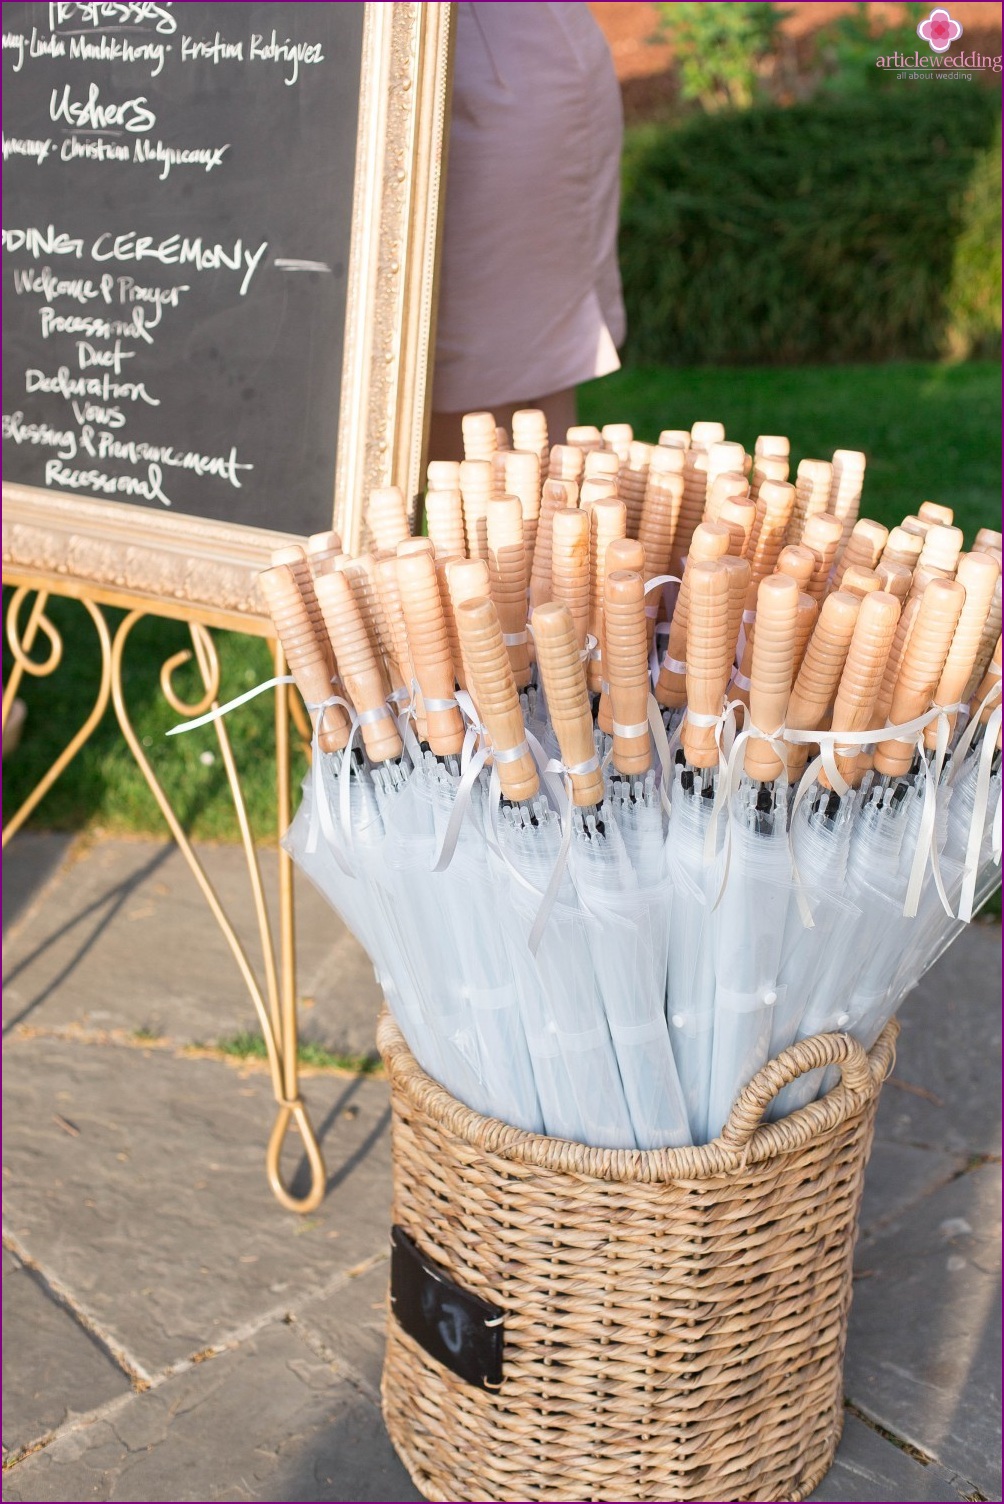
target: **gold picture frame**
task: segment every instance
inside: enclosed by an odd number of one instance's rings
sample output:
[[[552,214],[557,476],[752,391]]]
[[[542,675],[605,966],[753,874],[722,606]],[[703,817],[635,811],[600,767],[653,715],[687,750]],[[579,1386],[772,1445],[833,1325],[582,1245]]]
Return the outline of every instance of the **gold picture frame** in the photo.
[[[426,401],[435,327],[435,285],[451,69],[452,10],[451,4],[369,0],[365,12],[341,401],[338,423],[332,523],[349,551],[358,551],[362,539],[364,498],[373,487],[398,483],[410,499],[417,492],[427,418]],[[3,486],[3,582],[266,636],[273,633],[255,582],[273,549],[296,540],[284,532],[175,514],[5,482]]]

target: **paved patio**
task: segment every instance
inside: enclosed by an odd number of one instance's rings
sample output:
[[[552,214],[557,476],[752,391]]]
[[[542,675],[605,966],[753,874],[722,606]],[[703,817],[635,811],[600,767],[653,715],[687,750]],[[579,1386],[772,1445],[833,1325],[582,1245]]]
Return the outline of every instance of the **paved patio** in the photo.
[[[151,841],[69,841],[57,836],[20,834],[5,857],[4,1348],[4,1497],[11,1500],[414,1500],[420,1498],[389,1443],[378,1408],[387,1275],[390,1186],[388,1095],[383,1079],[312,1073],[303,1088],[329,1164],[329,1193],[318,1212],[304,1219],[280,1210],[264,1182],[263,1151],[274,1116],[269,1080],[262,1070],[194,1049],[256,1025],[231,959],[176,850]],[[847,1423],[835,1466],[812,1497],[819,1500],[1000,1500],[1000,928],[980,923],[938,965],[904,1007],[897,1067],[883,1094],[865,1194],[845,1377]],[[303,1034],[345,1053],[370,1050],[379,995],[364,955],[305,885],[298,902]],[[248,914],[240,853],[224,847],[202,853],[234,914]]]

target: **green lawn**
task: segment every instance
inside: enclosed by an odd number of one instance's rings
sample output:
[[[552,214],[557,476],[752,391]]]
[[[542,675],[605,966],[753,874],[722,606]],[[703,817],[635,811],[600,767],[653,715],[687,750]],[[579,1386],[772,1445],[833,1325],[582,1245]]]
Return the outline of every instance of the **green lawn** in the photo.
[[[995,361],[949,364],[928,363],[819,367],[628,369],[580,388],[580,422],[629,421],[639,438],[655,441],[661,429],[689,427],[696,420],[721,420],[728,434],[751,449],[759,433],[784,433],[792,442],[792,469],[802,457],[829,458],[835,448],[862,449],[868,460],[861,512],[890,526],[928,499],[952,506],[968,541],[980,526],[1000,527],[1000,369]]]
[[[980,525],[999,526],[999,368],[991,361],[952,366],[935,364],[715,370],[626,370],[581,389],[581,418],[583,422],[630,421],[639,437],[655,440],[661,427],[688,427],[695,419],[717,419],[750,448],[759,432],[786,433],[792,441],[793,458],[826,457],[837,447],[864,449],[868,456],[863,512],[891,524],[929,498],[951,504],[969,538]],[[134,630],[126,660],[126,692],[135,725],[175,805],[196,838],[232,841],[237,832],[212,727],[166,742],[163,732],[178,719],[159,694],[158,678],[161,662],[187,644],[187,629],[176,623],[149,618]],[[22,692],[30,710],[20,750],[4,767],[3,812],[9,818],[88,712],[97,685],[98,657],[93,631],[83,610],[72,601],[53,601],[50,613],[66,638],[66,661],[51,679],[27,683]],[[34,814],[35,827],[159,833],[163,828],[156,806],[119,733],[110,709],[101,727]],[[255,831],[264,839],[274,839],[272,696],[241,707],[228,721]],[[223,698],[233,697],[271,673],[268,649],[260,640],[220,633]],[[183,670],[177,686],[197,699],[195,676]]]

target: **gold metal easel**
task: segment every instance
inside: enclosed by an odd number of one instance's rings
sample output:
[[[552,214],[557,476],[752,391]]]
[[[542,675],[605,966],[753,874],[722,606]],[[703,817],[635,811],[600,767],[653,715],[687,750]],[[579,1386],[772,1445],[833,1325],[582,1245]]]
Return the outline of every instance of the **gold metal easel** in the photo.
[[[45,611],[50,595],[77,599],[94,624],[101,653],[101,680],[91,712],[4,830],[3,843],[13,836],[94,731],[111,701],[122,732],[231,950],[262,1024],[278,1113],[265,1156],[269,1181],[281,1205],[302,1213],[316,1208],[325,1193],[325,1165],[298,1086],[292,866],[279,846],[279,946],[274,943],[234,758],[223,721],[214,722],[241,832],[262,951],[260,981],[133,730],[123,692],[122,665],[128,638],[138,620],[148,615],[184,621],[192,637],[192,650],[168,658],[160,673],[161,690],[179,716],[199,715],[217,704],[220,670],[210,629],[234,630],[270,640],[277,678],[286,667],[254,582],[276,547],[304,541],[290,534],[4,481],[3,580],[14,592],[5,624],[15,664],[3,697],[4,727],[24,675],[41,678],[56,672],[63,658],[63,639]],[[375,487],[399,483],[410,498],[418,493],[427,420],[427,391],[435,322],[435,298],[445,146],[449,123],[454,5],[443,0],[396,0],[365,5],[340,407],[331,420],[337,438],[332,517],[348,551],[358,552],[362,535],[362,499]],[[290,815],[289,720],[309,744],[310,728],[298,697],[281,684],[275,691],[277,833],[284,834]],[[279,1157],[291,1125],[300,1133],[312,1176],[308,1195],[296,1199],[280,1177]],[[187,705],[173,690],[172,675],[193,656],[206,692],[197,705]],[[102,608],[120,608],[127,614],[113,632]],[[30,656],[41,633],[49,652],[37,659]],[[23,631],[19,618],[32,597]]]
[[[248,820],[238,772],[224,719],[215,720],[214,726],[236,814],[248,873],[261,950],[260,980],[144,751],[130,719],[123,688],[123,661],[128,639],[137,622],[151,613],[145,606],[130,609],[113,633],[98,600],[76,589],[72,591],[94,624],[101,653],[101,676],[94,704],[85,720],[3,830],[3,846],[13,837],[100,723],[111,700],[120,729],[234,957],[260,1021],[278,1113],[266,1150],[266,1172],[274,1195],[285,1208],[301,1213],[313,1211],[325,1196],[326,1166],[299,1088],[297,1007],[292,862],[280,845],[278,849],[279,918],[278,957],[266,905],[259,863]],[[29,582],[18,584],[12,575],[13,590],[4,628],[15,663],[3,695],[2,714],[4,728],[24,675],[40,679],[55,673],[63,659],[62,635],[46,613],[51,590]],[[160,668],[160,690],[179,717],[197,716],[219,705],[220,661],[208,626],[185,613],[193,647],[170,656]],[[276,799],[277,833],[281,838],[290,821],[290,720],[291,714],[309,754],[310,727],[297,696],[290,697],[286,683],[275,687]],[[286,1136],[295,1124],[309,1165],[310,1186],[305,1196],[295,1197],[282,1179],[280,1157]],[[206,692],[196,704],[188,704],[175,692],[173,673],[194,656]],[[271,644],[275,676],[280,679],[287,670],[280,645]],[[31,657],[40,634],[50,649],[44,657]],[[25,604],[33,595],[25,626],[19,626]]]

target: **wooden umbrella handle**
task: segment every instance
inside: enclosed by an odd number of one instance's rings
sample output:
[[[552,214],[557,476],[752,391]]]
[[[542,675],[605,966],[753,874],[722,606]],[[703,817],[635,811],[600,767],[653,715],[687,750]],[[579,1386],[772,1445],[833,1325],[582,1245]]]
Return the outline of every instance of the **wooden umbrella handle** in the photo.
[[[703,517],[704,521],[721,521],[721,509],[726,502],[732,500],[751,501],[749,482],[741,471],[727,471],[712,475],[709,470],[705,507]]]
[[[321,626],[331,657],[323,649],[290,565],[279,564],[259,574],[259,583],[294,680],[306,705],[320,705],[333,694],[331,664],[334,660],[327,632],[321,618]],[[318,743],[323,752],[342,750],[348,740],[350,723],[343,706],[328,706],[321,712]]]
[[[556,603],[545,603],[534,611],[532,620],[539,668],[543,679],[548,708],[563,760],[567,767],[572,768],[597,762],[594,742],[589,696],[571,614],[566,606]],[[574,803],[580,807],[601,803],[603,798],[603,777],[598,764],[591,772],[570,772]]]
[[[873,570],[880,560],[888,538],[888,530],[880,523],[871,519],[862,519],[854,523],[845,547],[840,555],[834,574],[834,588],[838,590],[844,572],[851,564]]]
[[[541,507],[541,484],[540,459],[537,453],[516,449],[505,452],[503,467],[505,494],[519,499],[521,509],[526,566],[525,590],[529,585]]]
[[[896,686],[909,642],[919,612],[921,596],[901,602],[901,610],[874,711],[874,725],[880,728],[889,718]]]
[[[486,516],[487,508],[493,494],[493,473],[491,460],[465,459],[460,465],[460,485],[468,556],[475,558],[486,558],[488,549]]]
[[[755,455],[753,462],[751,476],[751,495],[758,500],[764,484],[768,483],[789,484],[789,457],[762,455]],[[794,485],[792,488],[794,500]]]
[[[470,690],[456,619],[454,604],[449,590],[448,569],[451,564],[464,561],[447,558],[437,558],[436,563],[436,575],[445,626],[449,642],[453,673],[457,684],[462,690]]]
[[[829,578],[842,537],[842,525],[839,518],[827,513],[811,515],[806,521],[801,542],[803,546],[811,549],[815,556],[813,571],[805,590],[819,603],[825,595]]]
[[[852,565],[843,572],[841,588],[845,593],[851,593],[861,600],[869,593],[883,589],[883,580],[877,570],[870,570],[857,565]],[[897,599],[902,598],[897,595]]]
[[[531,659],[526,622],[527,602],[527,574],[523,515],[520,500],[512,495],[491,500],[486,514],[490,595],[495,602],[515,679],[519,688],[525,688],[531,680]]]
[[[397,557],[396,565],[401,601],[415,676],[421,691],[426,722],[426,739],[433,753],[439,756],[457,754],[462,750],[465,730],[463,718],[454,698],[454,672],[448,632],[445,622],[434,560],[428,553],[412,553]]]
[[[294,544],[273,551],[271,555],[271,566],[283,565],[288,568],[302,597],[329,670],[329,678],[334,672],[334,655],[324,627],[314,585],[314,574],[306,552],[302,546]]]
[[[879,581],[880,588],[892,594],[902,602],[908,598],[911,591],[913,576],[912,572],[904,566],[891,561],[880,559],[872,571]]]
[[[651,746],[647,722],[649,683],[648,674],[648,648],[644,606],[644,581],[641,571],[616,569],[606,574],[604,597],[604,622],[606,637],[605,673],[609,689],[614,766],[622,774],[642,774],[651,767]],[[612,544],[610,554],[618,545]]]
[[[954,511],[950,507],[929,501],[924,501],[918,509],[918,515],[922,520],[947,526],[951,526],[954,521]]]
[[[577,483],[582,476],[584,467],[584,451],[577,445],[565,442],[552,445],[549,452],[548,479],[568,480]]]
[[[900,613],[899,602],[886,592],[878,591],[868,594],[862,599],[834,705],[831,727],[834,732],[867,730],[873,723],[874,711]],[[836,768],[847,782],[855,786],[865,771],[857,748],[844,753],[835,752]],[[825,787],[830,785],[824,769],[820,774],[820,781]]]
[[[374,575],[376,591],[387,627],[391,645],[391,655],[402,685],[409,690],[415,677],[407,637],[397,578],[396,557],[383,557],[376,561]]]
[[[455,621],[455,614],[460,605],[467,600],[490,596],[489,571],[485,561],[478,559],[449,560],[445,573],[447,586]],[[458,645],[461,658],[463,653],[462,638]]]
[[[411,532],[404,496],[400,488],[394,485],[370,490],[366,511],[366,520],[373,547],[382,551],[394,552],[399,543],[408,538]]]
[[[674,544],[671,572],[679,575],[684,567],[683,560],[688,557],[695,530],[702,523],[706,504],[708,457],[706,449],[693,447],[684,451],[684,487]]]
[[[816,561],[813,551],[801,545],[787,544],[779,553],[774,573],[785,574],[794,579],[801,590],[807,590]]]
[[[466,457],[478,458],[495,451],[497,442],[495,415],[488,411],[471,411],[463,414],[461,423],[463,443]]]
[[[722,560],[688,562],[690,594],[686,650],[687,715],[682,724],[682,740],[687,761],[694,767],[712,767],[719,759],[714,725],[696,724],[692,717],[717,716],[721,714],[735,648],[729,639],[728,615],[730,587],[729,572]]]
[[[332,572],[344,573],[349,583],[371,640],[380,655],[389,678],[394,683],[396,675],[396,664],[393,635],[377,587],[377,562],[372,554],[364,553],[355,558],[343,554],[333,561]],[[403,549],[420,540],[410,540],[398,546]]]
[[[964,537],[961,529],[932,521],[926,534],[919,562],[921,566],[940,568],[954,574],[962,552]]]
[[[307,555],[311,570],[314,575],[329,572],[334,559],[343,553],[341,536],[332,529],[309,535],[307,542]]]
[[[835,592],[825,598],[796,677],[789,701],[786,719],[791,729],[814,730],[820,726],[837,692],[859,611],[860,600],[846,592]],[[803,744],[790,744],[787,750],[788,774],[793,779],[804,768],[810,748]]]
[[[983,677],[970,704],[970,711],[972,715],[979,713],[982,724],[987,724],[994,708],[992,703],[979,710],[995,685],[1000,689],[1001,683],[1001,637],[998,636],[991,663]],[[998,744],[1000,740],[1000,733],[998,733]]]
[[[673,547],[683,493],[683,473],[664,472],[653,465],[650,469],[637,537],[645,548],[646,568],[652,577],[670,572]],[[658,603],[661,593],[661,586],[646,599],[647,636],[650,647],[655,633]],[[667,453],[678,453],[682,459],[682,451],[663,451]]]
[[[644,547],[638,539],[631,537],[615,538],[607,548],[604,579],[616,571],[638,572],[644,580],[646,565]],[[601,731],[612,737],[615,716],[609,691],[601,689],[600,696],[596,712],[596,721]],[[603,668],[603,680],[609,685],[609,676]],[[605,604],[604,600],[604,629],[605,633]]]
[[[722,563],[727,572],[729,584],[728,619],[728,634],[734,657],[737,649],[741,625],[747,602],[751,579],[751,567],[747,559],[734,556],[730,553],[723,558]]]
[[[593,693],[600,692],[604,675],[602,667],[603,635],[603,597],[607,549],[615,539],[624,537],[626,532],[626,510],[624,502],[615,497],[597,499],[589,509],[590,529],[590,610],[589,631],[596,638],[600,656],[589,660],[587,672],[589,688]]]
[[[756,499],[757,515],[750,541],[748,557],[751,563],[751,589],[757,587],[760,581],[775,570],[795,500],[795,487],[785,482],[763,480]],[[755,594],[749,608],[755,610]]]
[[[549,479],[543,485],[528,597],[530,609],[551,599],[552,595],[553,518],[557,510],[567,507],[578,508],[578,485],[573,481]]]
[[[797,583],[787,575],[775,574],[764,579],[758,588],[756,626],[751,668],[750,710],[753,726],[770,734],[784,723],[792,684],[795,636],[800,592]],[[785,766],[768,742],[754,736],[747,744],[744,763],[745,771],[751,777],[765,782],[775,779]]]
[[[806,592],[800,592],[796,623],[793,662],[793,678],[798,675],[809,641],[818,619],[820,607],[814,598]]]
[[[388,690],[386,678],[350,584],[342,571],[320,577],[317,583],[318,595],[327,628],[335,649],[343,681],[358,714],[364,718],[361,730],[367,754],[374,763],[401,756],[402,744],[393,716],[387,710],[386,701]],[[365,719],[367,714],[380,711],[388,712],[371,721]]]
[[[907,640],[887,714],[893,724],[905,723],[924,713],[929,707],[941,677],[966,596],[965,588],[955,580],[935,579],[916,603],[916,615]],[[917,738],[906,740],[888,739],[878,744],[874,757],[874,767],[879,774],[902,777],[910,770]]]
[[[425,500],[425,515],[428,534],[434,545],[437,558],[464,558],[466,554],[466,537],[464,528],[462,498],[459,488],[439,491],[431,490],[427,492]]]
[[[482,721],[489,734],[495,754],[495,764],[503,794],[507,799],[517,802],[533,798],[540,787],[535,761],[528,748],[518,694],[497,611],[491,599],[483,596],[466,600],[456,607],[456,621],[470,678],[472,692]]]
[[[806,520],[809,516],[827,511],[832,481],[832,466],[830,462],[804,458],[798,465],[796,475],[796,499],[787,535],[788,544],[797,544],[801,542]]]
[[[572,615],[579,650],[584,649],[590,620],[590,515],[575,508],[562,508],[554,512],[552,525],[551,576],[551,599],[568,607]]]
[[[726,498],[718,509],[717,518],[713,519],[725,523],[730,529],[730,538],[729,555],[738,558],[746,558],[757,509],[756,503],[748,497],[732,496]]]
[[[692,563],[709,562],[724,557],[727,553],[731,536],[727,526],[720,523],[700,523],[694,532],[670,628],[666,653],[660,671],[655,690],[656,700],[666,708],[681,709],[686,702],[686,681],[685,672],[672,667],[673,663],[686,662],[689,610],[689,593],[688,572]]]
[[[637,538],[627,536],[614,539],[607,548],[605,563],[606,576],[616,571],[625,571],[636,572],[644,576],[647,565],[646,553],[643,543]]]
[[[976,659],[984,624],[991,608],[995,587],[1000,575],[999,565],[991,554],[971,553],[960,559],[955,578],[965,587],[966,597],[935,694],[935,704],[946,706],[958,702],[964,693]],[[936,745],[937,725],[933,722],[925,731],[925,746],[932,748]],[[952,713],[948,719],[953,730],[958,716]]]

